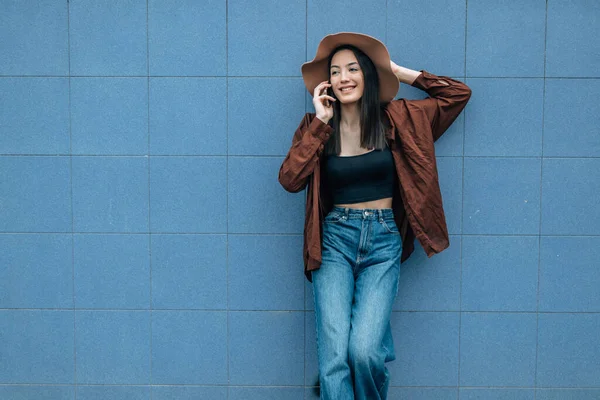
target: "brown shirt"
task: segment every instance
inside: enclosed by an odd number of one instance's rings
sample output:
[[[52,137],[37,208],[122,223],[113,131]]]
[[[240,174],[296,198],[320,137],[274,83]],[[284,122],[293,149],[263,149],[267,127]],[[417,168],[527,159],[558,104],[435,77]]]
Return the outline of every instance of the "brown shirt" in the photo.
[[[438,179],[434,143],[447,129],[465,107],[471,95],[471,91],[465,84],[447,77],[440,77],[423,71],[414,82],[414,86],[427,92],[430,97],[422,100],[394,100],[386,105],[385,109],[390,127],[387,134],[388,144],[392,152],[399,184],[393,197],[394,218],[401,233],[403,244],[402,262],[406,260],[414,250],[414,240],[416,236],[429,257],[449,247],[449,239]],[[325,144],[332,133],[332,128],[308,112],[304,117],[294,135],[291,147],[279,171],[279,182],[288,192],[299,192],[308,186],[304,232],[304,264],[306,277],[312,282],[311,271],[319,268],[321,263],[322,220],[332,207],[321,168]]]

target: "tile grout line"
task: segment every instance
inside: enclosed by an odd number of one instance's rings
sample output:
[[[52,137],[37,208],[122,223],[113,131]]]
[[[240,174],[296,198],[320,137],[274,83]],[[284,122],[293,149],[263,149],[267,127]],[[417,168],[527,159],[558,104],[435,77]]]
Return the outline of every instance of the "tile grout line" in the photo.
[[[386,0],[385,3],[385,11],[386,9],[385,16],[385,24],[384,39],[384,43],[388,44],[387,37],[388,29],[388,25],[389,7],[388,0]]]
[[[465,157],[466,125],[467,115],[468,109],[466,109],[463,118],[462,163],[461,215],[460,226],[460,266],[459,289],[459,318],[458,341],[458,355],[457,388],[457,399],[460,399],[460,387],[461,365],[461,345],[462,323],[462,300],[463,258],[464,238],[463,234],[464,228],[464,201],[465,195],[464,191],[465,183]],[[463,79],[466,84],[467,70],[467,48],[468,26],[468,0],[465,0],[465,27],[464,50]]]
[[[540,235],[535,233],[463,233],[450,232],[450,236],[495,237],[531,237],[558,238],[598,238],[600,235],[593,235],[589,234],[585,235],[567,234],[548,234]],[[7,232],[0,232],[0,235],[36,235],[63,234],[67,235],[72,233],[78,235],[148,235],[148,232],[82,232],[74,231],[54,232],[50,231],[46,232],[31,232],[27,231],[19,232],[5,231]],[[220,232],[181,232],[177,233],[171,232],[154,232],[153,235],[168,236],[182,235],[199,236],[226,236],[227,234]],[[241,232],[232,232],[228,235],[243,236],[296,236],[302,236],[302,233],[281,233]]]
[[[226,319],[226,356],[227,390],[226,399],[228,400],[230,396],[230,320],[229,316],[230,296],[229,288],[230,284],[230,274],[229,241],[229,56],[228,58],[229,50],[229,1],[225,0],[225,7],[225,69],[226,75],[225,80],[226,88],[225,92],[226,100],[225,120],[226,140],[226,150],[225,169],[226,180],[225,184],[227,189],[226,194],[226,223],[225,248],[226,252],[225,256],[226,260],[226,311],[225,315]]]
[[[558,386],[544,386],[537,388],[530,386],[509,386],[505,385],[487,386],[482,386],[464,386],[460,388],[464,389],[475,390],[504,389],[524,391],[533,391],[537,389],[545,390],[575,392],[580,391],[589,391],[600,392],[599,386],[586,386],[578,387],[568,386],[564,387]],[[72,387],[72,384],[48,383],[0,383],[0,387],[9,387],[13,386],[22,387]],[[157,384],[156,387],[178,387],[201,388],[224,388],[225,386],[221,384],[173,384]],[[297,388],[302,389],[303,385],[263,385],[257,384],[253,385],[247,384],[231,385],[231,387],[238,388]],[[391,388],[410,388],[421,389],[425,388],[432,389],[456,389],[455,386],[444,385],[440,386],[424,385],[390,385]],[[82,386],[91,387],[144,387],[148,385],[140,384],[131,384],[115,383],[107,384],[98,383],[94,384],[86,384]]]
[[[600,235],[593,235],[589,234],[585,235],[567,234],[548,234],[540,235],[536,233],[464,233],[450,232],[450,236],[496,237],[537,237],[539,236],[549,238],[598,238]],[[37,235],[60,234],[95,235],[148,235],[148,232],[82,232],[74,231],[54,232],[50,231],[46,232],[31,232],[27,231],[19,232],[5,231],[7,232],[0,232],[0,235]],[[170,236],[179,235],[202,236],[226,236],[226,234],[221,232],[182,232],[178,233],[170,232],[156,232],[152,235]],[[231,232],[230,235],[241,236],[302,236],[302,233],[286,233],[236,232]]]
[[[541,265],[542,228],[542,221],[543,177],[544,155],[544,142],[545,120],[546,80],[545,81],[546,73],[547,43],[548,13],[548,1],[546,0],[545,9],[545,24],[544,47],[544,68],[543,72],[544,76],[543,87],[542,106],[541,149],[540,172],[540,186],[539,191],[540,195],[539,202],[538,249],[538,265],[536,303],[536,343],[535,354],[534,377],[534,400],[537,399],[538,373],[539,341],[539,323],[540,287]]]
[[[280,78],[301,80],[303,76],[287,75],[230,75],[232,76],[221,75],[150,75],[153,78],[174,78],[187,79],[191,78],[208,79],[219,78],[244,79],[248,78],[257,79],[282,79]],[[600,75],[596,76],[511,76],[469,76],[469,78],[476,79],[537,79],[560,80],[596,80],[600,79]],[[69,77],[74,78],[147,78],[148,75],[0,75],[0,79],[5,78],[65,78]]]
[[[77,362],[76,327],[75,286],[75,247],[74,238],[75,234],[74,223],[73,196],[73,164],[72,149],[72,116],[71,93],[71,58],[70,35],[70,2],[67,0],[67,49],[68,71],[68,114],[69,121],[68,125],[69,135],[69,157],[70,179],[70,191],[71,225],[71,253],[72,275],[72,288],[73,334],[73,385],[74,399],[77,400]]]
[[[306,320],[306,285],[303,289],[304,296],[303,309],[304,309],[303,322],[304,326],[303,333],[304,333],[303,342],[304,349],[303,356],[303,392],[302,399],[307,400],[307,382],[306,365],[307,361],[306,356],[307,351],[306,342],[307,331]],[[308,61],[308,0],[305,0],[305,61]],[[304,94],[304,102],[303,104],[304,110],[305,115],[307,111],[306,105],[308,100],[307,96],[307,92],[305,89]]]
[[[525,310],[517,310],[483,309],[479,310],[473,309],[460,310],[436,309],[394,309],[392,313],[435,313],[458,314],[458,313],[469,314],[535,314],[539,313],[535,309]],[[231,313],[295,313],[314,312],[314,310],[292,309],[237,309],[201,308],[192,309],[166,308],[158,308],[153,311],[165,312],[178,311],[196,313],[216,313],[229,311]],[[129,309],[121,308],[75,308],[74,311],[90,312],[143,313],[148,313],[150,309],[146,308]],[[52,311],[56,312],[65,311],[73,311],[71,308],[38,308],[12,307],[14,308],[3,307],[0,311]],[[575,315],[600,315],[600,311],[584,311],[562,310],[560,311],[540,311],[539,314],[546,315],[562,314]]]
[[[149,384],[150,400],[153,400],[153,366],[152,362],[153,358],[153,336],[152,327],[153,323],[152,282],[152,274],[153,270],[152,259],[152,242],[151,219],[151,180],[150,167],[151,163],[150,154],[150,79],[149,56],[149,2],[146,0],[146,37],[147,87],[147,152],[146,156],[147,164],[148,204],[148,256],[149,278],[149,352]]]
[[[483,159],[505,159],[509,160],[532,159],[559,160],[600,160],[600,156],[548,156],[524,155],[513,156],[509,155],[466,155],[464,158]],[[0,154],[0,157],[43,157],[47,158],[52,157],[92,158],[96,157],[113,158],[147,158],[149,154],[122,154],[118,155],[110,154],[69,154],[65,153],[57,154],[44,154],[40,153],[32,154],[19,154],[13,153],[11,154]],[[262,159],[269,158],[282,159],[287,155],[257,154],[218,154],[214,155],[206,154],[173,154],[169,155],[161,154],[153,154],[152,157],[175,158],[233,158],[249,158]],[[464,157],[459,155],[439,155],[435,158],[462,158]]]

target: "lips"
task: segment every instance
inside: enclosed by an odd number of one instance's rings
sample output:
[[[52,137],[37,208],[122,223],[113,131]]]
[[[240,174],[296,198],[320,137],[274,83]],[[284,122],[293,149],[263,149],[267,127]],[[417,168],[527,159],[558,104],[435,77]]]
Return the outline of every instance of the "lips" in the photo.
[[[341,93],[346,93],[350,92],[356,88],[353,86],[349,86],[347,87],[343,87],[339,89]]]

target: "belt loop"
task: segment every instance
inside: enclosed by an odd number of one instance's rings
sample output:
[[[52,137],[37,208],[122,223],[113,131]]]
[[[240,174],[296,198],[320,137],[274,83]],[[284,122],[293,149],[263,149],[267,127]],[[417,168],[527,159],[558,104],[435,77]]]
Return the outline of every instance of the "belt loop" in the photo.
[[[379,219],[380,222],[383,222],[383,211],[380,209],[378,209]]]
[[[347,220],[349,217],[349,209],[347,206],[344,210],[344,218]]]

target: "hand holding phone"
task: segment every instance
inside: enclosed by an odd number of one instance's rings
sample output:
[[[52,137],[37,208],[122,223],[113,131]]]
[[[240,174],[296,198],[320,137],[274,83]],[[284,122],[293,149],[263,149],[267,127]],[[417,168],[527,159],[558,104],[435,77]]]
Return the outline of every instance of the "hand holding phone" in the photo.
[[[332,96],[331,85],[328,81],[324,81],[315,87],[313,95],[313,104],[316,112],[316,116],[324,122],[327,123],[333,116],[333,109],[332,102],[337,100]]]

